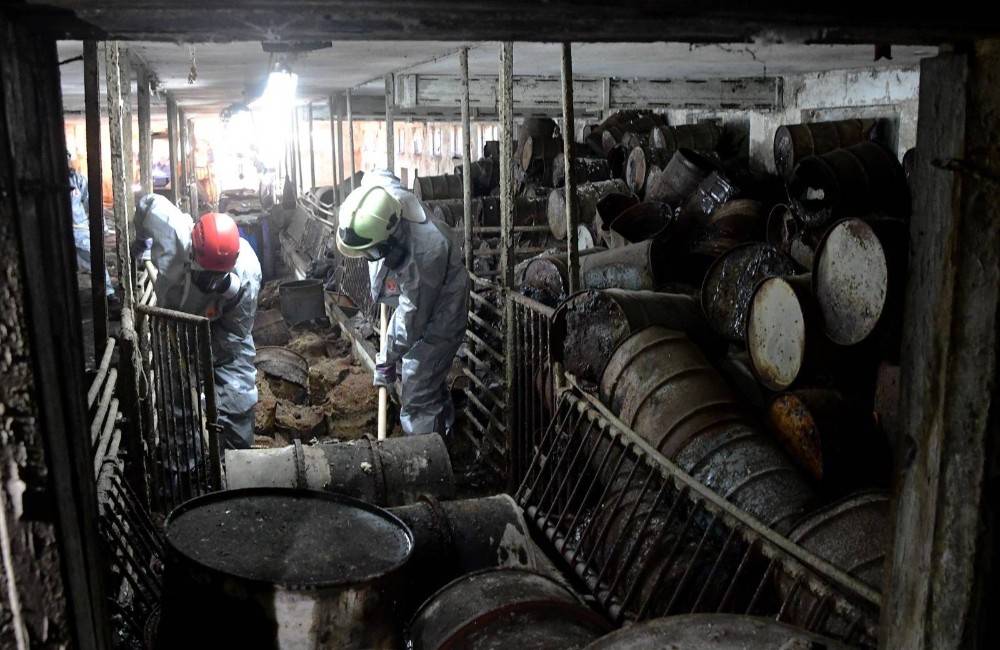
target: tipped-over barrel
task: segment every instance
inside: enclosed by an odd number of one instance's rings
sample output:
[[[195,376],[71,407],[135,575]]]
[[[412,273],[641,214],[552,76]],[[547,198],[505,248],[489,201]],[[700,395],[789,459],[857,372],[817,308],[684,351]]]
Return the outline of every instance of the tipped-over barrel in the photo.
[[[295,487],[338,492],[378,505],[397,506],[415,502],[424,494],[443,499],[452,498],[455,489],[453,473],[447,449],[439,434],[427,434],[375,441],[369,438],[349,442],[312,445],[293,445],[277,449],[226,450],[226,482],[229,489],[256,487]]]

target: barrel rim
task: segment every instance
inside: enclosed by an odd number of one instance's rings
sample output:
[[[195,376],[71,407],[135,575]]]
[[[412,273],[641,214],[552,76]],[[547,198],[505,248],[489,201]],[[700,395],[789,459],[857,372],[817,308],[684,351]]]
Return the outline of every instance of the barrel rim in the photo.
[[[591,609],[577,593],[564,583],[541,571],[525,567],[489,567],[464,574],[452,580],[427,597],[411,617],[405,626],[405,638],[411,638],[414,625],[421,616],[439,596],[452,589],[455,585],[468,581],[472,578],[486,574],[515,573],[543,578],[551,584],[556,586],[570,596],[572,602],[578,606],[576,610],[581,616],[578,620],[606,631],[610,629],[607,621]],[[456,623],[447,634],[448,639],[460,633],[479,618],[478,616]],[[519,601],[515,601],[514,605],[521,605],[536,606],[541,602],[536,597]],[[566,607],[564,611],[568,613],[570,603],[565,603]],[[504,605],[510,606],[511,602]]]
[[[275,487],[249,487],[216,491],[189,499],[172,510],[164,521],[164,543],[171,554],[211,575],[237,580],[246,584],[271,588],[275,587],[291,591],[308,592],[361,585],[381,579],[398,572],[408,561],[412,555],[415,543],[413,533],[401,519],[386,509],[346,495],[310,489]],[[171,524],[181,516],[200,506],[236,498],[255,496],[289,496],[335,502],[355,507],[387,520],[402,532],[407,542],[407,547],[401,559],[384,571],[352,580],[334,580],[312,583],[280,582],[247,577],[215,568],[192,557],[178,548],[168,534]]]
[[[752,372],[759,382],[767,389],[773,391],[785,391],[795,384],[801,374],[805,364],[806,346],[808,342],[806,324],[807,312],[799,299],[799,310],[803,322],[802,329],[802,340],[799,346],[799,366],[795,376],[786,384],[781,384],[774,380],[765,376],[759,368],[754,355],[755,347],[750,344],[753,308],[759,293],[766,284],[773,282],[780,282],[788,286],[798,301],[798,295],[786,276],[773,276],[762,280],[753,289],[748,307],[746,332],[744,334],[744,344],[749,354],[749,365]]]

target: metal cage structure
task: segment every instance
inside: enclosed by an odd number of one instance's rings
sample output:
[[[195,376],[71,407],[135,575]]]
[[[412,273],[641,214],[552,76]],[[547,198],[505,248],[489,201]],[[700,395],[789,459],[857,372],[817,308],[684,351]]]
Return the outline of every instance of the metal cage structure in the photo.
[[[551,545],[581,586],[614,622],[640,621],[673,614],[719,612],[767,616],[864,647],[876,647],[881,596],[877,591],[778,534],[691,477],[642,440],[593,397],[572,384],[562,390],[552,419],[538,445],[517,495],[528,519]]]

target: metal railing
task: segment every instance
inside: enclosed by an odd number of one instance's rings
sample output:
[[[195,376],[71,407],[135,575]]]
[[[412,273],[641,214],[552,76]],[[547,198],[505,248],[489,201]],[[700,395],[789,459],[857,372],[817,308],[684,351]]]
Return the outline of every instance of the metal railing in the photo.
[[[580,584],[616,623],[690,612],[722,612],[768,616],[865,647],[876,646],[880,596],[877,591],[779,535],[691,477],[652,448],[593,397],[573,386],[561,392],[557,407],[516,496],[527,517],[550,543]]]
[[[555,310],[539,302],[515,292],[509,292],[508,299],[511,303],[513,330],[513,363],[514,373],[512,389],[513,431],[509,443],[511,455],[510,469],[512,486],[520,484],[551,418],[555,397],[553,379],[555,375],[550,360],[549,345],[550,323]]]
[[[124,478],[124,464],[138,460],[130,457],[122,447],[123,423],[119,413],[118,370],[111,364],[118,347],[116,339],[108,339],[100,364],[87,393],[98,505],[98,529],[105,551],[103,555],[106,562],[108,600],[111,604],[116,639],[121,647],[129,647],[128,638],[134,644],[142,643],[144,623],[160,601],[163,546],[159,532],[150,517],[145,504]]]
[[[145,400],[147,426],[145,430],[151,506],[154,511],[165,513],[188,499],[221,488],[221,469],[209,320],[205,318],[162,308],[141,305],[136,308],[140,352],[149,390]]]

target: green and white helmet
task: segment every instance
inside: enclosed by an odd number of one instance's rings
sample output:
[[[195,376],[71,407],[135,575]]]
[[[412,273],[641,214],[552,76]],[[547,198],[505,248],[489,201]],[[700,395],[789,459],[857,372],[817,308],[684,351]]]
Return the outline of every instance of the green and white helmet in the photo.
[[[389,239],[398,227],[401,218],[402,204],[382,186],[373,185],[359,187],[349,194],[339,209],[337,240],[338,250],[347,257],[366,257],[368,252]]]

